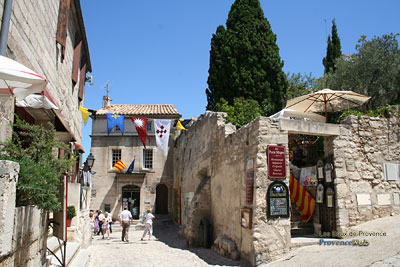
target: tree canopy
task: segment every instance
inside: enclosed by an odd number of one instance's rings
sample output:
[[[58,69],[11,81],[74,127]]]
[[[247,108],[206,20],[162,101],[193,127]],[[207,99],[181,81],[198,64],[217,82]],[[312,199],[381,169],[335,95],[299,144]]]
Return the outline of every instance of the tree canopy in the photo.
[[[206,92],[208,104],[206,108],[209,110],[217,110],[217,105],[223,97],[229,105],[234,106],[234,102],[235,98],[254,99],[262,109],[263,115],[271,114],[278,111],[284,106],[287,86],[286,76],[282,70],[284,64],[279,55],[279,49],[276,43],[276,36],[272,31],[271,27],[268,21],[264,16],[259,0],[236,0],[231,7],[226,24],[226,30],[224,26],[219,26],[212,38],[211,43],[208,85]]]
[[[336,71],[333,73],[330,72],[320,79],[320,86],[337,90],[351,90],[372,97],[363,107],[363,109],[375,109],[390,104],[396,104],[400,103],[400,52],[398,42],[399,34],[390,34],[379,37],[375,37],[369,40],[363,35],[359,40],[357,45],[355,54],[341,57],[336,62]]]

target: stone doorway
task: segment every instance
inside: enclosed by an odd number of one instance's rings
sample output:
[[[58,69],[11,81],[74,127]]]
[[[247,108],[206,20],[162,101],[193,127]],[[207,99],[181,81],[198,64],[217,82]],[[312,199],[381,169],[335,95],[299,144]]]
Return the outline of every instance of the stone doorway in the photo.
[[[122,187],[122,206],[128,206],[128,209],[132,214],[133,219],[139,219],[140,209],[140,187],[133,185],[127,185]]]
[[[156,204],[155,213],[160,214],[168,214],[168,187],[164,184],[158,184],[156,188]]]

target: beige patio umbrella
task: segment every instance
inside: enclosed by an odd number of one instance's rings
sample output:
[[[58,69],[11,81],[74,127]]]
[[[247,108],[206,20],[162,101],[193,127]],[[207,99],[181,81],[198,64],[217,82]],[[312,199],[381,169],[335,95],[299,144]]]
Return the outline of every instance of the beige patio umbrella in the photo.
[[[327,89],[323,89],[314,93],[309,94],[288,100],[285,108],[303,112],[325,112],[326,121],[327,123],[327,113],[339,111],[355,107],[360,106],[370,99],[370,97],[363,95],[350,91],[343,91]]]

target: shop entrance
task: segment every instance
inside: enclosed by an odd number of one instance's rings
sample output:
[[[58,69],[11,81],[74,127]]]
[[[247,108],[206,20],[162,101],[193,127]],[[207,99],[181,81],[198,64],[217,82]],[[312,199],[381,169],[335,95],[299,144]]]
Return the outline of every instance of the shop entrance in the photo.
[[[168,214],[168,187],[164,184],[158,184],[156,188],[156,208],[155,212],[158,214]]]
[[[128,185],[123,187],[122,188],[122,206],[128,206],[128,209],[132,214],[133,219],[139,219],[140,205],[140,187],[133,185]]]
[[[334,190],[334,174],[333,170],[332,159],[325,157],[324,148],[324,137],[320,136],[295,134],[289,135],[289,156],[290,164],[291,182],[296,183],[295,187],[297,191],[291,192],[292,205],[291,206],[291,230],[292,236],[307,236],[315,233],[326,234],[335,230],[335,203],[333,194]],[[307,209],[303,207],[309,203],[309,201],[304,201],[304,194],[310,195],[314,199],[315,207],[312,216],[308,216],[308,221],[304,221],[307,216]],[[321,229],[314,229],[314,225],[321,225]]]

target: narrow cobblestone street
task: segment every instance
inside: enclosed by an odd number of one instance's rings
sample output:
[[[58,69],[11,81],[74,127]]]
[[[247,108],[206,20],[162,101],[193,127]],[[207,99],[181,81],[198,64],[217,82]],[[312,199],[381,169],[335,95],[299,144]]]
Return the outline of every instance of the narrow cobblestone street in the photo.
[[[212,250],[203,248],[187,248],[183,239],[178,236],[178,228],[171,223],[164,223],[159,221],[154,224],[154,236],[159,240],[148,240],[148,235],[144,241],[139,241],[144,231],[135,231],[131,225],[129,233],[129,243],[121,241],[121,231],[114,231],[111,235],[110,240],[102,239],[101,236],[94,236],[90,248],[90,257],[88,267],[127,266],[139,266],[143,267],[152,266],[175,266],[173,267],[186,266],[248,266],[242,262],[234,261],[221,256]]]

